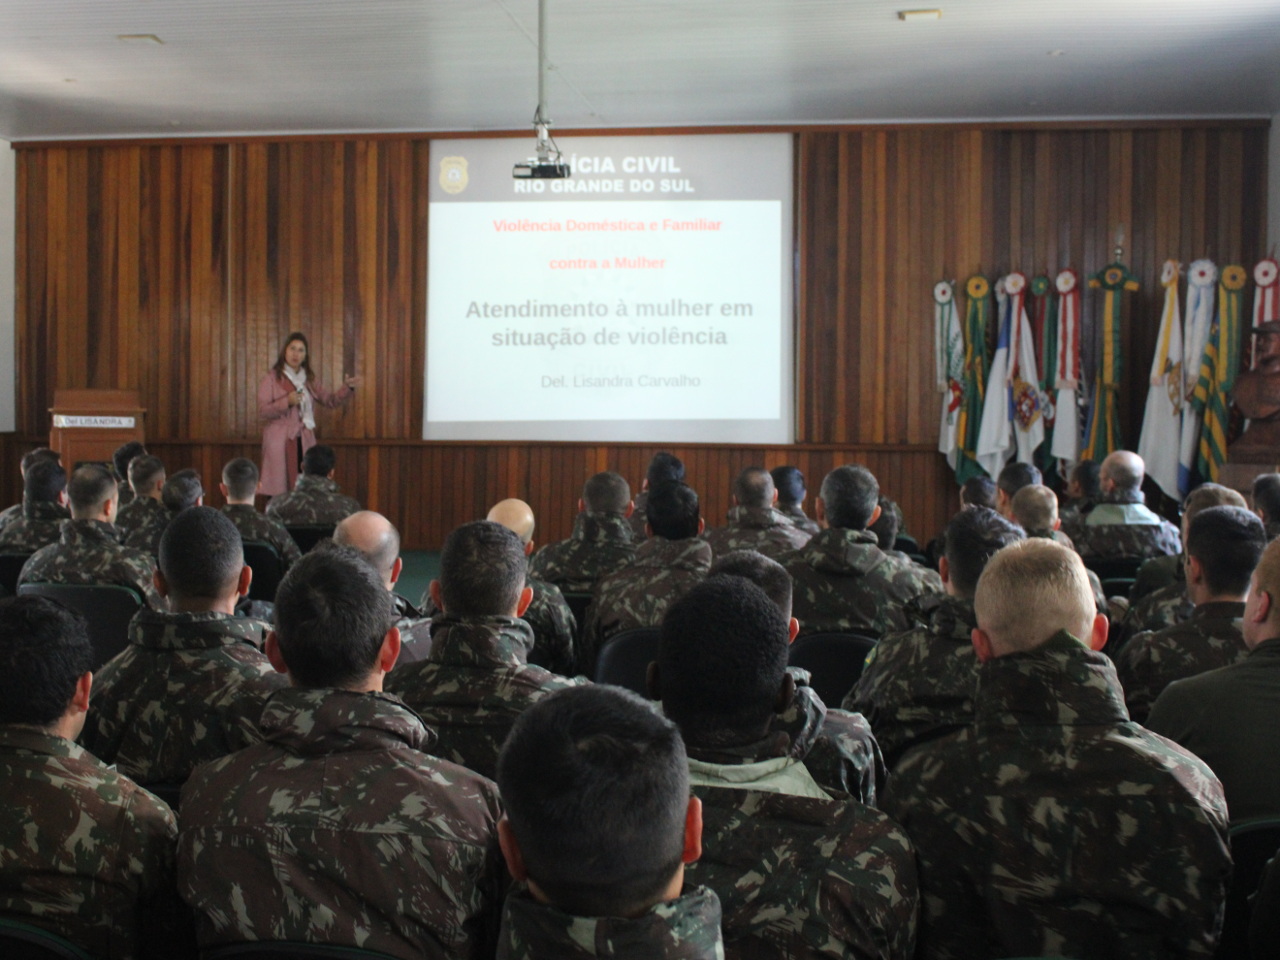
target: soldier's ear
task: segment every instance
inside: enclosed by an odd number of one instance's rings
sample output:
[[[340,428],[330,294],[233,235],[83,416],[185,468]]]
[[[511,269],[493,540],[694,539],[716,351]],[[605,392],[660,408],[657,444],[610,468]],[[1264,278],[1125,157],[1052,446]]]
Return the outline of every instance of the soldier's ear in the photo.
[[[153,584],[158,594],[163,598],[167,598],[169,592],[166,580],[158,567],[153,572]]]
[[[702,855],[702,844],[703,822],[701,799],[696,796],[690,796],[685,819],[684,846],[682,854],[682,864],[689,864],[697,861]]]
[[[825,503],[822,497],[818,496],[815,500],[815,520],[821,525],[825,525],[826,517]]]
[[[792,616],[789,620],[788,630],[789,636],[789,643],[794,642],[798,634],[800,626],[799,620]]]
[[[77,680],[69,705],[69,709],[78,714],[87,713],[90,703],[93,677],[92,672],[86,671]]]
[[[985,631],[975,627],[971,633],[971,641],[978,659],[980,663],[986,663],[994,658],[994,654],[992,644],[989,636]]]
[[[219,490],[224,498],[229,500],[229,490],[227,484],[223,483],[219,483]]]
[[[241,569],[237,586],[237,590],[238,596],[242,597],[247,596],[250,588],[253,576],[252,568],[246,564]]]
[[[698,524],[698,534],[700,535],[704,532],[705,528],[705,520],[700,517]]]
[[[788,670],[783,675],[775,705],[775,713],[781,713],[790,707],[795,697],[796,686],[795,679]]]
[[[378,669],[384,674],[389,672],[393,669],[401,651],[401,636],[399,628],[394,625],[388,629],[385,635],[378,654]]]
[[[777,489],[775,488],[772,498],[771,502],[772,506],[777,504],[779,496]]]
[[[1198,584],[1203,582],[1204,574],[1204,568],[1199,558],[1188,554],[1186,558],[1187,571],[1186,572],[1188,583]]]
[[[267,632],[264,650],[270,663],[277,672],[285,675],[289,674],[288,666],[279,648],[277,637],[274,629]]]
[[[69,503],[69,498],[66,490],[64,489],[59,492],[57,501],[60,506],[67,507]]]
[[[522,617],[531,603],[533,598],[533,591],[531,587],[525,586],[520,595],[515,615],[517,617]]]
[[[634,500],[630,500],[624,513],[624,518],[630,518],[633,514],[635,509]]]
[[[949,564],[945,554],[939,557],[938,564],[938,571],[944,586],[950,582],[949,573]]]
[[[1100,651],[1105,647],[1109,632],[1109,621],[1106,615],[1099,613],[1094,617],[1088,646],[1095,651]]]
[[[1061,529],[1062,522],[1060,518],[1055,518],[1052,530],[1057,531]]]
[[[646,521],[644,526],[644,530],[646,538],[652,539],[654,536],[652,525]]]
[[[403,565],[402,557],[397,556],[396,560],[391,568],[390,581],[393,586],[397,583],[402,571]]]
[[[500,848],[509,873],[515,882],[523,882],[527,880],[528,875],[519,846],[507,817],[503,816],[497,824],[498,839]]]
[[[442,613],[447,613],[442,596],[442,591],[439,580],[432,580],[429,585],[429,593],[434,606]]]
[[[585,502],[583,498],[579,498],[577,502],[577,511],[580,513],[585,512]]]
[[[524,553],[526,557],[530,556],[534,553],[535,543],[532,539],[524,545]]]
[[[880,517],[882,512],[881,508],[877,503],[866,525],[866,529],[875,524]]]
[[[646,688],[649,699],[660,702],[662,698],[660,668],[657,661],[651,661],[646,668]]]

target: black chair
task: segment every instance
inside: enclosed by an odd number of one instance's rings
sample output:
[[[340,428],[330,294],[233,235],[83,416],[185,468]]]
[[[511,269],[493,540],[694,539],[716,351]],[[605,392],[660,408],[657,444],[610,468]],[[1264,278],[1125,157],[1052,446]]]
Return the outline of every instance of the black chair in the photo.
[[[590,592],[575,592],[563,591],[564,598],[574,616],[580,634],[585,622],[586,613],[594,594]]]
[[[1100,580],[1105,582],[1110,579],[1127,579],[1132,582],[1136,577],[1139,569],[1147,558],[1143,557],[1119,557],[1115,558],[1089,558],[1084,561],[1086,567],[1094,572]]]
[[[1261,881],[1263,869],[1280,847],[1280,819],[1269,818],[1243,822],[1230,828],[1230,841],[1233,864],[1232,877],[1228,888],[1222,934],[1215,957],[1224,959],[1249,957],[1248,936],[1251,913],[1249,899],[1256,892]]]
[[[333,536],[336,524],[319,524],[317,525],[286,525],[286,529],[297,545],[302,553],[306,553],[322,540]]]
[[[128,626],[133,617],[145,604],[142,596],[133,588],[116,584],[87,584],[25,583],[19,586],[18,595],[35,595],[54,600],[78,612],[85,617],[94,653],[93,671],[95,671],[128,646]]]
[[[276,547],[266,541],[243,541],[244,561],[254,572],[248,595],[250,599],[273,602],[278,587],[284,573],[284,563]]]
[[[20,573],[26,562],[30,557],[32,553],[0,553],[0,587],[7,591],[10,596],[16,595]]]
[[[394,960],[389,955],[349,946],[288,941],[257,941],[231,944],[201,951],[202,960]]]
[[[1135,582],[1134,578],[1117,577],[1099,578],[1105,596],[1109,599],[1116,597],[1128,597]]]
[[[0,955],[7,960],[92,960],[89,954],[65,939],[49,931],[14,920],[0,918]]]
[[[660,639],[660,627],[646,627],[622,631],[609,638],[601,648],[597,661],[594,679],[598,683],[620,686],[647,697],[647,672],[649,664],[657,659]]]
[[[811,673],[811,686],[828,707],[837,708],[861,676],[867,655],[876,645],[878,637],[871,633],[849,632],[827,632],[800,636],[790,647],[789,665],[807,670]]]

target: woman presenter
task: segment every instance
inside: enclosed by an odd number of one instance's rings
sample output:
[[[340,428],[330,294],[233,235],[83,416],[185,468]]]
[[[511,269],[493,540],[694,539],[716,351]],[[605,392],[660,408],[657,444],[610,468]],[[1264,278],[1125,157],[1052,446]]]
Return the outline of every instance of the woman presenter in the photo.
[[[349,398],[362,379],[355,376],[344,376],[344,386],[333,393],[317,382],[309,364],[309,344],[303,332],[292,332],[288,336],[274,365],[260,383],[257,395],[259,415],[264,421],[261,463],[261,494],[270,496],[291,490],[300,471],[303,453],[316,443],[314,433],[316,404],[336,408]]]

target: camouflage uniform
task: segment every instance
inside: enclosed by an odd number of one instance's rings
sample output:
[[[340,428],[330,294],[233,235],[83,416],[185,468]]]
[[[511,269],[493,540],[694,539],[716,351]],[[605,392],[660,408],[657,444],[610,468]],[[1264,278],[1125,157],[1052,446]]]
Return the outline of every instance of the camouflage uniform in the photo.
[[[60,539],[60,527],[62,520],[67,518],[67,510],[56,502],[27,500],[23,505],[22,515],[4,527],[0,534],[0,552],[11,553],[31,553]]]
[[[580,512],[575,519],[572,535],[569,539],[542,547],[530,560],[529,575],[556,585],[563,591],[583,593],[591,591],[597,581],[627,565],[635,557],[636,547],[627,518],[619,514]]]
[[[509,895],[504,906],[497,960],[591,960],[598,957],[613,960],[725,960],[720,928],[721,910],[715,893],[703,887],[688,887],[681,897],[655,905],[638,918],[586,918],[569,915],[553,906],[540,903],[525,891]]]
[[[1181,543],[1179,529],[1144,506],[1139,493],[1137,501],[1114,500],[1101,503],[1068,526],[1064,520],[1063,529],[1071,537],[1080,556],[1085,559],[1109,559],[1125,557],[1149,557],[1181,553]]]
[[[174,841],[178,830],[169,807],[71,741],[30,728],[0,724],[0,883],[0,916],[51,930],[102,960],[181,957],[187,955],[190,934],[178,920],[182,910],[175,891]]]
[[[633,497],[634,510],[627,520],[631,530],[633,542],[638,545],[643,543],[647,538],[647,533],[645,529],[647,522],[647,502],[649,494],[648,490],[643,490]]]
[[[1182,554],[1151,558],[1142,564],[1136,575],[1134,584],[1130,592],[1130,600],[1132,604],[1158,590],[1175,583],[1181,584],[1186,580]]]
[[[0,532],[9,524],[18,519],[22,516],[24,503],[20,502],[0,511]]]
[[[157,526],[163,530],[171,517],[163,502],[148,496],[133,501],[127,508],[118,510],[115,522],[115,527],[119,540],[124,544],[134,532],[140,529],[154,530]]]
[[[807,516],[800,504],[783,504],[780,500],[776,506],[777,510],[793,522],[796,527],[812,536],[819,533],[821,529],[818,524]]]
[[[1186,592],[1185,580],[1181,578],[1174,583],[1150,593],[1136,603],[1131,605],[1122,622],[1122,627],[1130,633],[1145,631],[1158,631],[1190,619],[1195,607]]]
[[[151,556],[123,546],[118,542],[113,525],[97,520],[71,519],[62,522],[59,542],[40,549],[23,566],[18,583],[39,582],[77,584],[112,583],[131,587],[140,592],[154,610],[167,610],[167,603],[156,591],[153,580],[154,564]]]
[[[917,564],[893,560],[878,548],[875,535],[867,531],[830,528],[812,538],[806,546],[784,557],[781,561],[793,578],[793,615],[799,619],[802,633],[866,630],[884,634],[906,630],[909,625],[904,608],[909,601],[925,594],[944,592],[939,575]]]
[[[1129,639],[1116,658],[1117,673],[1125,692],[1126,705],[1133,721],[1144,724],[1157,697],[1170,683],[1243,660],[1249,653],[1241,632],[1244,602],[1212,602],[1196,606],[1189,620],[1155,632],[1143,632]]]
[[[403,596],[393,593],[396,616],[395,626],[401,631],[401,651],[396,666],[425,660],[430,651],[431,643],[431,619],[426,617]]]
[[[810,540],[810,535],[801,530],[782,514],[770,507],[739,507],[730,509],[726,526],[706,531],[702,537],[711,545],[714,557],[718,558],[729,552],[740,550],[754,550],[774,560],[789,552],[803,547]]]
[[[425,752],[431,735],[420,719],[393,697],[380,693],[286,688],[271,696],[259,723],[266,741],[196,769],[182,791],[182,825],[178,849],[178,890],[195,912],[200,948],[248,940],[293,940],[355,946],[407,959],[491,957],[496,939],[503,876],[496,838],[499,803],[495,784]]]
[[[973,698],[977,680],[977,661],[970,635],[976,624],[972,601],[943,595],[922,598],[908,606],[911,616],[923,621],[906,632],[886,636],[869,652],[861,678],[842,703],[844,710],[857,711],[867,718],[891,769],[909,746],[951,733],[973,722],[974,710]]]
[[[526,662],[534,641],[532,630],[523,620],[503,616],[458,618],[444,614],[432,620],[432,648],[426,660],[395,669],[387,678],[386,689],[402,698],[434,730],[437,740],[433,753],[490,777],[494,776],[499,751],[518,715],[526,708],[551,693],[586,681],[566,679]]]
[[[267,516],[248,504],[226,504],[220,510],[234,523],[241,535],[243,541],[256,541],[268,543],[275,547],[282,559],[285,570],[301,557],[301,552],[293,538],[279,521]]]
[[[122,773],[141,783],[184,782],[196,765],[226,755],[261,739],[256,725],[266,698],[276,689],[288,685],[287,677],[276,672],[259,649],[268,628],[265,623],[214,613],[162,613],[143,608],[130,624],[130,645],[95,674],[92,703],[80,741],[103,761],[113,764]]]
[[[122,509],[136,500],[136,495],[126,478],[117,477],[118,499],[117,510]]]
[[[273,496],[266,507],[266,515],[286,526],[320,525],[335,524],[362,509],[358,501],[351,497],[342,494],[336,481],[326,477],[303,474],[298,476],[293,490]]]
[[[1047,955],[1077,957],[1210,957],[1214,951],[1231,864],[1223,790],[1207,766],[1189,753],[1129,721],[1111,661],[1061,632],[1033,651],[999,657],[979,668],[975,724],[957,733],[911,750],[895,768],[884,808],[906,828],[917,847],[923,903],[918,958],[979,958]]]
[[[158,557],[161,538],[176,514],[165,508],[158,512],[148,512],[144,522],[120,539],[124,546],[143,552],[152,557]]]
[[[702,884],[716,891],[722,902],[726,955],[731,958],[910,958],[914,944],[918,894],[913,853],[908,837],[889,817],[820,780],[820,770],[811,766],[812,748],[821,728],[791,740],[771,736],[755,745],[729,750],[687,745],[693,791],[703,802],[703,857],[686,868],[686,882]]]
[[[658,626],[669,607],[705,577],[712,563],[712,550],[706,542],[696,537],[675,541],[656,536],[639,545],[633,563],[597,583],[592,602],[586,614],[577,669],[588,676],[593,675],[596,659],[606,639],[621,631],[641,627]]]

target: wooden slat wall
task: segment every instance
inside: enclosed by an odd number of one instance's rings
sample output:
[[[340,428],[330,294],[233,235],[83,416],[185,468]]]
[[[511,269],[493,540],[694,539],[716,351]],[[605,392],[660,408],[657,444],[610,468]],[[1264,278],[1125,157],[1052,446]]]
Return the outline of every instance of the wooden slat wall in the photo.
[[[0,438],[0,497],[17,499],[17,458],[48,429],[47,410],[58,387],[136,387],[148,409],[151,445],[172,467],[196,466],[211,489],[226,458],[256,454],[256,386],[289,330],[303,328],[312,337],[318,376],[334,385],[346,371],[366,377],[355,403],[320,415],[322,436],[339,446],[342,485],[398,522],[408,547],[437,547],[448,530],[505,496],[524,496],[538,510],[542,540],[566,536],[581,483],[591,472],[614,467],[637,484],[654,446],[573,444],[425,444],[420,438],[425,305],[427,140],[407,137],[152,144],[26,145],[18,157],[18,434]],[[1127,437],[1136,440],[1159,307],[1158,269],[1165,256],[1251,261],[1263,252],[1267,129],[1260,125],[1228,123],[1124,129],[871,128],[797,133],[798,330],[797,447],[680,446],[713,523],[725,514],[731,475],[747,464],[797,463],[816,488],[823,473],[838,462],[864,462],[902,505],[914,534],[932,536],[956,505],[948,469],[934,451],[938,399],[932,390],[931,287],[939,277],[1105,265],[1117,223],[1126,224],[1128,257],[1144,288],[1129,300]]]

